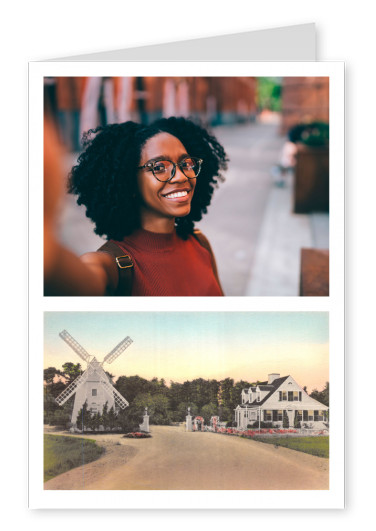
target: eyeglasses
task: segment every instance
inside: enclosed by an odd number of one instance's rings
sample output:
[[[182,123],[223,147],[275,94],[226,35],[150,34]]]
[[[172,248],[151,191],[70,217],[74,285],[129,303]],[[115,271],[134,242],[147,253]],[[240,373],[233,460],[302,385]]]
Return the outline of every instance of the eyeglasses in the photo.
[[[153,174],[156,179],[162,182],[167,182],[174,178],[176,171],[176,167],[178,166],[185,176],[189,179],[195,179],[199,175],[203,159],[195,157],[186,157],[178,163],[175,163],[167,159],[165,160],[160,160],[149,162],[137,169],[143,169],[147,168],[154,173]]]

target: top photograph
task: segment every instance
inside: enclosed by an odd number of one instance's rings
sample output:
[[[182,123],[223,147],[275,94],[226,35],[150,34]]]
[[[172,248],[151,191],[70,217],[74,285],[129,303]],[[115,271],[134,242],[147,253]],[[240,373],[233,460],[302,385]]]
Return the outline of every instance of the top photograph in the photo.
[[[181,296],[329,297],[329,77],[62,77],[44,77],[44,296]]]

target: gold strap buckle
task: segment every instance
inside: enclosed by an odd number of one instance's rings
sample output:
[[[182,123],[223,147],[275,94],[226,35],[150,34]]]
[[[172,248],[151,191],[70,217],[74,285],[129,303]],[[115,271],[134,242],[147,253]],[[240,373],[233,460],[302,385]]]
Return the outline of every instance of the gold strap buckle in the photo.
[[[128,255],[124,255],[122,256],[116,257],[116,262],[119,268],[124,269],[133,267],[133,262],[130,256]],[[127,259],[131,262],[126,265],[121,265],[120,261],[119,260],[124,258]]]

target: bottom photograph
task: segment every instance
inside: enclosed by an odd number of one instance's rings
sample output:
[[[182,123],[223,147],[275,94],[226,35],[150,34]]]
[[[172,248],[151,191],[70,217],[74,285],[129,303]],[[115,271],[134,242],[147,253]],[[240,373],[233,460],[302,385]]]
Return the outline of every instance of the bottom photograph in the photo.
[[[323,312],[45,312],[44,317],[44,490],[329,490],[329,446],[330,424],[329,383],[329,313]]]

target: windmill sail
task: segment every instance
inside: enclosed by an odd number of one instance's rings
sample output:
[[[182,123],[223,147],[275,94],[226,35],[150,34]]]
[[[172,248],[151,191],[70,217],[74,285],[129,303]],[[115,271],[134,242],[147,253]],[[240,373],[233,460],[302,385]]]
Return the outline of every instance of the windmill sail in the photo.
[[[114,398],[115,404],[122,409],[124,409],[129,406],[129,404],[125,398],[110,384],[107,382],[103,380],[101,380],[101,384],[106,390],[109,394],[113,394]]]
[[[133,340],[128,336],[127,336],[109,353],[104,357],[103,363],[106,362],[110,364],[127,348],[132,344]]]
[[[59,405],[63,405],[77,390],[87,379],[88,377],[88,371],[85,371],[85,372],[74,380],[56,399],[56,401]]]
[[[59,333],[59,335],[83,360],[89,363],[90,357],[90,356],[84,348],[65,330]]]

